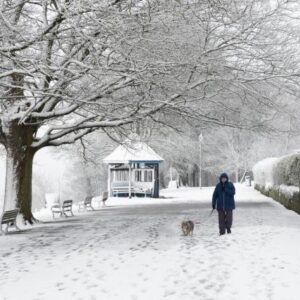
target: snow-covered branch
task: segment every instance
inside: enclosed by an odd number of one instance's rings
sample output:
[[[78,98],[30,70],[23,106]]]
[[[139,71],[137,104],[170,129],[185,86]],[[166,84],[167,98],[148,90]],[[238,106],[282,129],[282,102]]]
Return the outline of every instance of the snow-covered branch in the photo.
[[[58,26],[61,22],[63,22],[65,18],[63,14],[64,13],[58,13],[56,17],[54,18],[50,24],[34,37],[27,41],[22,43],[19,43],[13,46],[4,47],[0,47],[0,53],[14,52],[23,50],[33,45],[37,42],[44,40],[45,36]]]
[[[282,110],[284,105],[276,101],[277,94],[290,92],[290,97],[294,97],[299,86],[299,62],[293,40],[295,29],[289,19],[288,2],[279,0],[275,6],[268,6],[256,1],[240,1],[237,5],[223,0],[219,4],[209,1],[194,2],[187,7],[179,2],[174,3],[161,1],[159,7],[152,3],[135,5],[130,1],[101,2],[89,0],[83,4],[69,2],[64,5],[50,1],[39,5],[28,2],[11,10],[4,5],[0,19],[5,27],[2,38],[4,42],[0,50],[2,64],[0,68],[0,93],[2,108],[1,116],[5,116],[22,126],[34,127],[35,134],[42,127],[48,130],[42,137],[34,136],[32,146],[37,148],[71,141],[98,128],[112,128],[123,127],[151,116],[151,120],[165,123],[157,117],[162,114],[177,116],[199,122],[241,128],[262,128],[268,121],[261,122],[257,120],[270,120],[276,110],[289,114],[294,112]],[[244,106],[256,113],[244,116],[244,125],[234,117]],[[26,12],[34,7],[36,11],[32,17]],[[287,41],[290,47],[282,49]],[[173,11],[165,15],[164,11]]]
[[[0,79],[3,78],[11,76],[15,74],[31,76],[34,76],[31,74],[35,71],[33,70],[28,70],[24,71],[26,70],[16,69],[12,69],[14,70],[10,70],[5,72],[0,73]]]

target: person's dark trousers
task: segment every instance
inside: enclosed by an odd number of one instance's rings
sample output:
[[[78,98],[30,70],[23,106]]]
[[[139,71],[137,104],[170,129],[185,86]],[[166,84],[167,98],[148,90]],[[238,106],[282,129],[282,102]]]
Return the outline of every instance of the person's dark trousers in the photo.
[[[231,229],[233,217],[232,210],[218,210],[219,226],[220,235],[226,234],[225,233],[226,229],[227,231],[227,233],[231,233]]]

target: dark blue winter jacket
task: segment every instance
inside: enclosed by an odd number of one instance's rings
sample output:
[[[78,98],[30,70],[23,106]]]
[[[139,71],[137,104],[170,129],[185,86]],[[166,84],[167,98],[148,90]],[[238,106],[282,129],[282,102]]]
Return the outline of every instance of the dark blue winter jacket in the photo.
[[[222,174],[221,174],[220,178],[220,182],[216,185],[213,195],[212,203],[212,207],[221,210],[223,209],[228,210],[235,209],[235,202],[234,197],[235,193],[235,189],[234,185],[230,182],[228,181],[228,177],[226,173]],[[222,184],[221,180],[222,176],[227,178],[227,180],[224,185]]]

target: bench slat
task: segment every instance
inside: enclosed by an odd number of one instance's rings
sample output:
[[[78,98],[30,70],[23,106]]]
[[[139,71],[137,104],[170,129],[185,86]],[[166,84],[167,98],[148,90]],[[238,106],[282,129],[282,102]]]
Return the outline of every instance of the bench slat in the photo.
[[[16,218],[7,218],[9,219],[4,219],[2,220],[2,224],[9,223],[10,222],[14,222]]]
[[[84,202],[85,205],[90,204],[91,204],[93,197],[87,197]]]
[[[3,216],[3,218],[1,219],[14,218],[18,215],[16,214],[12,214],[14,215],[7,215]]]
[[[73,200],[65,200],[63,203],[62,210],[65,216],[67,216],[66,212],[67,213],[68,213],[72,215],[73,217],[73,213],[72,209],[73,205]]]
[[[63,205],[72,205],[73,201],[74,200],[67,200],[63,202]]]
[[[12,211],[8,211],[4,212],[3,217],[8,215],[12,215],[16,216],[18,214],[19,210],[10,210]]]
[[[18,215],[16,214],[10,214],[8,215],[4,215],[2,219],[13,218],[14,218]]]
[[[15,222],[18,214],[19,213],[19,209],[14,209],[16,210],[5,211],[3,215],[1,224],[6,224],[11,222]]]

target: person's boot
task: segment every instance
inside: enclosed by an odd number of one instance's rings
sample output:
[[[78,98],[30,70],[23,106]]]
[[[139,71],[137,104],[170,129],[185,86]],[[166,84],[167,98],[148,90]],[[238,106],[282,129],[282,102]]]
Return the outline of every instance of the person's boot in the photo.
[[[225,231],[220,231],[220,236],[223,235],[225,235]]]
[[[231,229],[229,228],[227,228],[227,234],[231,234]]]

